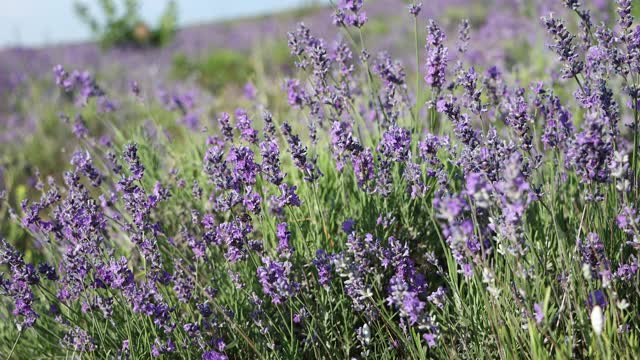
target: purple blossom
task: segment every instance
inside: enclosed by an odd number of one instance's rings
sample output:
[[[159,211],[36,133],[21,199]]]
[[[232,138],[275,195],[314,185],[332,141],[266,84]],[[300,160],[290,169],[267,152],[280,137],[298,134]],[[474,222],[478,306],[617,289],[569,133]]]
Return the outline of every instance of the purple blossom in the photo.
[[[385,156],[390,159],[397,162],[403,162],[407,160],[408,161],[411,141],[411,136],[409,130],[393,125],[384,133],[378,147],[378,151]]]
[[[239,128],[241,138],[246,141],[252,144],[257,144],[258,140],[258,132],[252,126],[252,120],[248,116],[245,110],[241,109],[237,109],[235,114],[236,118],[236,123],[238,130]]]
[[[555,51],[559,58],[563,63],[563,67],[562,72],[563,78],[571,78],[583,71],[584,63],[579,59],[579,55],[576,47],[574,43],[575,36],[570,33],[569,32],[562,21],[552,16],[542,18],[547,30],[554,40],[554,44],[549,47]]]
[[[342,230],[347,234],[348,234],[354,231],[355,227],[356,221],[352,219],[346,219],[342,224]]]
[[[227,158],[228,163],[231,164],[233,169],[232,174],[233,184],[238,187],[242,185],[250,185],[255,184],[258,173],[260,169],[259,165],[254,162],[254,153],[250,148],[242,146],[233,146],[229,151]]]
[[[14,303],[13,313],[17,325],[20,329],[32,327],[40,316],[33,309],[34,296],[30,285],[34,285],[38,283],[39,279],[33,265],[25,263],[21,255],[9,244],[4,239],[0,238],[0,265],[7,265],[10,270],[10,278],[6,279],[0,275],[0,293],[11,297]]]
[[[213,350],[205,352],[202,356],[202,360],[228,360],[228,357],[222,353]]]
[[[585,240],[579,240],[577,245],[581,255],[583,264],[588,265],[591,270],[592,277],[597,278],[600,273],[604,270],[608,271],[610,268],[610,262],[607,257],[605,250],[605,246],[598,235],[594,233],[589,233]]]
[[[141,163],[138,154],[137,144],[128,144],[123,151],[123,158],[128,165],[129,169],[131,173],[132,179],[139,180],[143,177],[145,168]]]
[[[280,165],[280,150],[277,142],[273,140],[265,140],[259,144],[261,159],[262,157],[261,170],[268,181],[275,185],[281,185],[285,175],[282,173]]]
[[[422,4],[421,2],[419,3],[414,3],[410,4],[408,8],[410,14],[416,17],[418,16],[422,9]]]
[[[288,229],[288,223],[281,223],[276,226],[276,236],[278,240],[277,252],[280,254],[289,254],[294,250],[290,246],[291,233]]]
[[[362,27],[366,23],[367,19],[366,13],[362,12],[361,10],[365,0],[340,0],[337,8],[333,15],[333,23],[338,26],[350,26],[358,28]]]
[[[88,128],[86,126],[83,118],[79,115],[77,115],[72,130],[74,135],[78,138],[85,138],[88,136],[89,132]]]
[[[316,256],[313,260],[313,264],[317,270],[318,276],[318,281],[323,287],[327,288],[331,280],[331,277],[333,266],[332,264],[333,256],[320,249],[316,251]]]
[[[595,290],[597,291],[590,292],[587,299],[587,303],[586,305],[590,308],[592,308],[597,305],[604,309],[608,304],[607,298],[605,294],[602,290]]]
[[[352,157],[352,164],[355,175],[357,181],[358,187],[362,188],[367,189],[370,181],[373,180],[375,172],[375,166],[371,150],[367,148],[363,151],[356,154]]]
[[[434,20],[430,20],[427,29],[428,32],[426,49],[427,55],[426,70],[427,74],[424,79],[428,85],[438,91],[441,90],[445,82],[448,53],[448,49],[444,44],[446,37],[444,33]]]
[[[257,91],[253,83],[251,82],[247,82],[244,87],[243,89],[245,98],[252,101],[256,99]]]
[[[544,317],[544,312],[541,304],[539,303],[535,303],[534,306],[534,317],[536,324],[540,325],[543,321],[545,316]]]
[[[303,172],[304,179],[311,182],[315,181],[322,175],[312,159],[309,159],[307,155],[307,147],[303,145],[298,135],[293,134],[292,130],[289,124],[285,123],[282,126],[282,130],[287,139],[289,146],[289,150],[293,159],[294,164]]]
[[[606,183],[610,181],[610,170],[609,165],[613,155],[613,145],[606,131],[607,123],[596,113],[589,112],[586,116],[586,120],[584,124],[584,131],[576,134],[567,151],[567,163],[574,168],[576,172],[582,179],[582,181],[587,183],[594,182]]]
[[[291,279],[292,273],[292,265],[289,261],[279,262],[266,257],[262,257],[263,266],[258,267],[257,272],[258,279],[265,294],[271,297],[273,303],[277,305],[282,303],[298,292],[300,285],[296,283]]]
[[[284,207],[289,206],[298,207],[301,205],[301,201],[298,196],[296,192],[297,188],[296,186],[290,186],[287,184],[281,184],[279,187],[280,192],[280,196],[272,196],[270,199],[272,210],[276,213],[281,213]]]
[[[223,148],[216,145],[209,148],[204,156],[203,167],[205,173],[211,183],[215,184],[218,188],[223,189],[228,188],[232,182],[232,178],[226,162]]]
[[[231,127],[230,120],[230,116],[227,112],[223,112],[218,119],[219,128],[226,142],[233,143],[234,137],[233,132],[233,128]]]
[[[82,354],[82,353],[95,351],[97,347],[96,347],[94,339],[84,330],[79,327],[73,327],[60,341],[62,347],[67,348],[74,352]]]

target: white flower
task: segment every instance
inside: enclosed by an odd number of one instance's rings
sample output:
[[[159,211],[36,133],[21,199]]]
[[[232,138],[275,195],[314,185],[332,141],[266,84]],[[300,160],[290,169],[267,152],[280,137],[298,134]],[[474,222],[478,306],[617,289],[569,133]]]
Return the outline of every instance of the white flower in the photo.
[[[361,339],[364,344],[367,345],[370,343],[371,339],[371,333],[369,325],[365,323],[362,327],[360,333]]]
[[[495,276],[492,271],[488,268],[484,267],[486,268],[483,268],[483,280],[481,280],[485,283],[490,284],[494,283],[495,277]]]
[[[630,182],[628,179],[624,179],[619,181],[618,181],[616,185],[616,189],[621,192],[628,191],[630,187]]]
[[[623,299],[619,301],[618,301],[616,305],[617,305],[618,309],[623,310],[627,309],[630,305],[626,300],[627,299]]]
[[[592,278],[591,269],[590,265],[588,264],[583,264],[582,267],[582,273],[584,278],[587,279],[587,280]]]
[[[591,314],[591,322],[593,330],[596,335],[601,335],[603,329],[604,321],[602,310],[600,306],[597,305],[592,309]]]

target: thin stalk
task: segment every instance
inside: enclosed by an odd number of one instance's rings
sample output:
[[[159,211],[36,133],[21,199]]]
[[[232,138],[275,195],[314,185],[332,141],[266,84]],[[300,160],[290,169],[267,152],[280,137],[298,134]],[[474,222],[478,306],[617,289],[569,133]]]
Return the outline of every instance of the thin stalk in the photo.
[[[23,332],[24,331],[20,330],[18,335],[6,359],[9,360],[14,352],[18,342],[19,342],[20,339]]]
[[[416,87],[415,92],[415,114],[414,118],[416,122],[413,127],[416,132],[419,120],[419,115],[420,107],[419,103],[420,99],[420,75],[419,50],[418,27],[418,23],[417,16],[414,16],[414,32],[415,44],[416,76],[415,83]]]
[[[638,125],[639,119],[638,115],[637,98],[634,97],[633,102],[634,100],[634,129],[633,127],[634,135],[634,142],[632,160],[633,164],[632,165],[632,183],[634,190],[635,197],[637,200],[638,190],[637,173],[637,169],[638,137]]]

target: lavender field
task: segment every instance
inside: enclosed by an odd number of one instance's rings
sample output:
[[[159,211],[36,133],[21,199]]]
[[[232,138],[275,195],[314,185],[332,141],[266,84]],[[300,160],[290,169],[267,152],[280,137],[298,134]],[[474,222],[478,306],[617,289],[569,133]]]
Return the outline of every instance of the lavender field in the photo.
[[[640,289],[637,253],[640,248],[640,3],[630,0],[441,0],[417,2],[398,0],[338,0],[279,13],[176,28],[171,7],[154,28],[127,16],[96,33],[96,41],[34,48],[18,47],[0,49],[0,357],[10,359],[637,359],[640,355]]]

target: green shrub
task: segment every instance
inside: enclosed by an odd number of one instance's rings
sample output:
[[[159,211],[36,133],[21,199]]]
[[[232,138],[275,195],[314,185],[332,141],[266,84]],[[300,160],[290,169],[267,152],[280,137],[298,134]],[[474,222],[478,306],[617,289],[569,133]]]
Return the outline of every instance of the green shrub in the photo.
[[[75,2],[75,11],[80,20],[87,24],[100,43],[101,47],[105,49],[113,47],[129,46],[144,47],[161,47],[172,41],[175,35],[177,24],[177,4],[173,1],[169,2],[156,27],[151,29],[140,17],[138,0],[123,0],[123,12],[119,12],[114,0],[98,0],[104,19],[103,23],[89,12],[88,7],[83,3]]]
[[[447,7],[442,16],[442,22],[448,26],[457,26],[463,19],[468,19],[472,28],[479,29],[486,21],[489,8],[485,1],[477,1],[464,6],[451,6]]]
[[[173,60],[172,73],[175,78],[182,79],[193,76],[200,86],[214,93],[218,91],[228,84],[243,84],[247,81],[254,71],[248,56],[239,52],[227,49],[221,49],[214,52],[202,59],[193,61],[183,54],[177,54]]]

